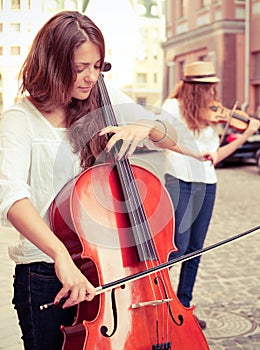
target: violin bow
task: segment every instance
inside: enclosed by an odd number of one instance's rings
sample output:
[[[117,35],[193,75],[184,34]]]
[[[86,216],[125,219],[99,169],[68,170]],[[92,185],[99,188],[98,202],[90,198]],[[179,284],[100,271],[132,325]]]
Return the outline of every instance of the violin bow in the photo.
[[[257,226],[223,240],[203,248],[195,251],[188,254],[183,255],[177,258],[158,265],[138,273],[130,275],[114,281],[105,284],[100,286],[96,287],[96,295],[98,295],[111,290],[119,287],[144,277],[146,277],[153,273],[161,271],[167,268],[169,268],[178,263],[182,263],[183,262],[205,254],[205,253],[236,240],[256,231],[260,230],[260,225]],[[61,307],[67,298],[62,298],[58,305],[54,304],[54,302],[47,303],[39,306],[41,311],[50,307]]]
[[[219,142],[219,146],[218,148],[222,145],[224,138],[227,132],[228,127],[229,127],[232,116],[237,107],[238,102],[237,100],[234,104],[232,109],[230,113],[224,129]]]
[[[119,279],[115,281],[96,287],[97,295],[123,285],[128,282],[130,282],[147,276],[153,273],[158,272],[164,269],[169,268],[178,263],[181,263],[185,261],[193,259],[221,246],[243,237],[260,229],[260,225],[257,226],[223,240],[216,243],[195,251],[181,256],[177,258],[158,265],[141,272]]]

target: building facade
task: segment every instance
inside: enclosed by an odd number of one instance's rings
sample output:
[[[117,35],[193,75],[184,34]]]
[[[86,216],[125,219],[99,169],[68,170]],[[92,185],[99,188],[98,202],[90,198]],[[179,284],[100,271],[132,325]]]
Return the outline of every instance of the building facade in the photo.
[[[166,40],[162,44],[164,52],[164,71],[163,98],[167,97],[172,90],[175,83],[181,79],[184,65],[192,61],[199,60],[212,61],[216,68],[217,74],[220,78],[221,82],[218,87],[219,96],[224,106],[231,109],[237,101],[237,106],[251,115],[259,114],[260,98],[260,41],[259,37],[260,21],[260,0],[166,0],[165,7],[166,22],[165,27]]]
[[[43,24],[55,13],[65,8],[72,10],[77,10],[81,11],[86,5],[86,1],[80,0],[6,0],[0,0],[0,113],[13,104],[18,90],[18,77],[21,66],[28,52],[29,48],[36,33]]]
[[[88,14],[100,28],[105,36],[106,46],[106,59],[112,64],[112,68],[110,72],[106,73],[106,79],[111,81],[126,94],[132,98],[135,102],[148,106],[160,106],[162,101],[163,71],[163,50],[161,44],[164,38],[164,1],[160,0],[112,0],[108,1],[104,0],[89,0],[86,10],[86,14]]]
[[[132,0],[133,7],[138,17],[137,23],[138,37],[139,38],[132,53],[133,59],[133,76],[130,84],[122,87],[122,91],[129,95],[135,102],[149,106],[160,107],[162,102],[163,70],[163,66],[164,62],[163,57],[163,51],[161,44],[164,38],[164,1],[160,0]]]
[[[160,105],[162,96],[163,76],[163,50],[161,46],[162,38],[162,1],[158,0],[112,0],[108,1],[103,0],[5,0],[0,0],[0,113],[13,104],[18,90],[18,75],[22,64],[27,54],[33,39],[40,27],[55,13],[64,9],[84,12],[98,24],[103,32],[106,40],[106,59],[112,63],[112,70],[106,74],[106,79],[115,82],[116,86],[130,96],[134,101],[148,105]],[[117,12],[122,9],[120,16]]]

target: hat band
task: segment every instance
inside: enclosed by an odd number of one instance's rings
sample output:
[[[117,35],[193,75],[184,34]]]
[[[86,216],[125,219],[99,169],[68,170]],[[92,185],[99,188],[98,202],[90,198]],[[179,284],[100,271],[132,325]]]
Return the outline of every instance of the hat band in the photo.
[[[193,75],[185,76],[183,79],[183,80],[188,81],[190,81],[194,79],[198,79],[212,77],[216,77],[216,74],[211,74],[207,75]]]

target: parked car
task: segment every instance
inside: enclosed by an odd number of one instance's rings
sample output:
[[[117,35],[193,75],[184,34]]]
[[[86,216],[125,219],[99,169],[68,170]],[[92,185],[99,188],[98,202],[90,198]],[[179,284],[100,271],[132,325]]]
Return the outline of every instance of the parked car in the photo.
[[[242,161],[249,160],[254,160],[256,161],[259,168],[260,170],[260,132],[259,129],[256,133],[249,137],[247,141],[242,145],[233,153],[228,157],[222,161],[218,164],[218,167],[221,167],[229,163]],[[229,143],[233,141],[238,137],[239,137],[240,132],[233,130],[235,129],[229,128],[227,133],[226,134],[222,143],[222,145],[228,144]]]
[[[260,148],[259,148],[256,153],[256,160],[259,172],[260,175]]]

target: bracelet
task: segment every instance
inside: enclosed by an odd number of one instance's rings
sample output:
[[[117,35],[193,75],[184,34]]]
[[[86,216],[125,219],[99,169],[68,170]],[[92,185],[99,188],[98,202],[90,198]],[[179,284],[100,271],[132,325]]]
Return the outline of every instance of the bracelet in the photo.
[[[158,143],[162,142],[167,138],[168,134],[168,129],[165,123],[162,121],[158,119],[156,119],[156,121],[162,124],[164,128],[164,134],[161,139],[157,140],[153,140],[151,139],[153,142]]]

